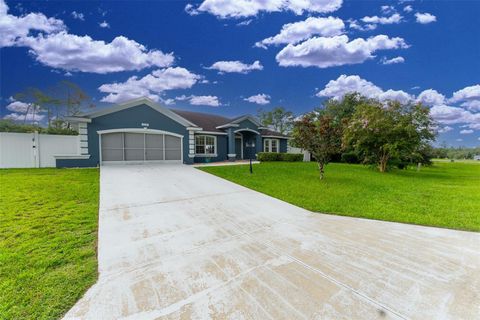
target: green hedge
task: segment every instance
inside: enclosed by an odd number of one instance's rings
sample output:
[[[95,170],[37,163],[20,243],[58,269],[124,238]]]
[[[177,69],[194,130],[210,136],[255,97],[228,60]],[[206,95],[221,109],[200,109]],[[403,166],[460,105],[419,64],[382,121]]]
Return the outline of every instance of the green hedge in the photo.
[[[283,153],[269,153],[261,152],[257,154],[257,159],[264,162],[271,161],[286,161],[290,162],[303,161],[303,154]]]

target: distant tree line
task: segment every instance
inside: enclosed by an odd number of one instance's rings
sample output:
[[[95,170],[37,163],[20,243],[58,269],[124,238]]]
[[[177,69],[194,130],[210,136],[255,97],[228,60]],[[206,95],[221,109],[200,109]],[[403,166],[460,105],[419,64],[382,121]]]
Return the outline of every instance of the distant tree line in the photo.
[[[472,159],[476,155],[480,155],[480,147],[473,148],[459,147],[449,147],[445,146],[438,147],[432,149],[432,157],[442,159]]]
[[[76,130],[70,127],[68,122],[64,121],[64,117],[78,114],[83,110],[94,107],[91,99],[80,86],[70,81],[63,80],[52,86],[46,89],[42,89],[35,87],[29,87],[13,96],[13,100],[23,103],[27,108],[19,113],[23,114],[23,119],[14,120],[8,119],[0,120],[0,132],[32,132],[37,131],[42,133],[57,134],[77,134]],[[46,115],[46,122],[42,125],[38,123],[28,123],[29,116],[34,119],[41,113]]]

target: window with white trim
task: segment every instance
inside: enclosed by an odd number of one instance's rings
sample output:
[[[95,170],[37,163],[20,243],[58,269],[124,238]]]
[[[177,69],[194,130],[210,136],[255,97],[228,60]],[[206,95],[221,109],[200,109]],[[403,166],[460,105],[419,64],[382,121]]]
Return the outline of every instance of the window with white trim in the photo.
[[[279,152],[279,140],[277,139],[264,139],[264,152],[277,153]]]
[[[214,155],[216,151],[216,138],[215,136],[203,135],[196,135],[195,138],[195,153],[198,155]]]

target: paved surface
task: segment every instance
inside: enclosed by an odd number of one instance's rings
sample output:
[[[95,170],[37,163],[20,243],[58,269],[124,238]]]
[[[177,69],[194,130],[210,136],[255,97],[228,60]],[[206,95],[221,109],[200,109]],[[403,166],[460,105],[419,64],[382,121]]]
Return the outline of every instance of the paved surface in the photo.
[[[101,192],[99,234],[99,280],[67,314],[65,319],[313,319],[480,319],[480,234],[318,214],[310,212],[217,178],[188,166],[176,165],[151,166],[111,166],[101,168]]]

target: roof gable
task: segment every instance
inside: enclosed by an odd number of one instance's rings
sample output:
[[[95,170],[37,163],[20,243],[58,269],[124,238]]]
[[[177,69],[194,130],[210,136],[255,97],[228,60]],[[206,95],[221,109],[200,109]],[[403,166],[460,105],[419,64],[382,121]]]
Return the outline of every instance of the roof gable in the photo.
[[[197,125],[178,114],[158,104],[147,98],[139,98],[137,99],[131,100],[121,104],[115,105],[111,107],[89,113],[88,113],[83,116],[90,118],[94,118],[123,110],[142,105],[146,105],[186,127],[197,127]]]
[[[252,122],[254,124],[259,127],[263,126],[262,125],[257,118],[251,115],[246,115],[233,119],[232,119],[230,123],[237,124],[238,124],[246,120],[248,120]]]

